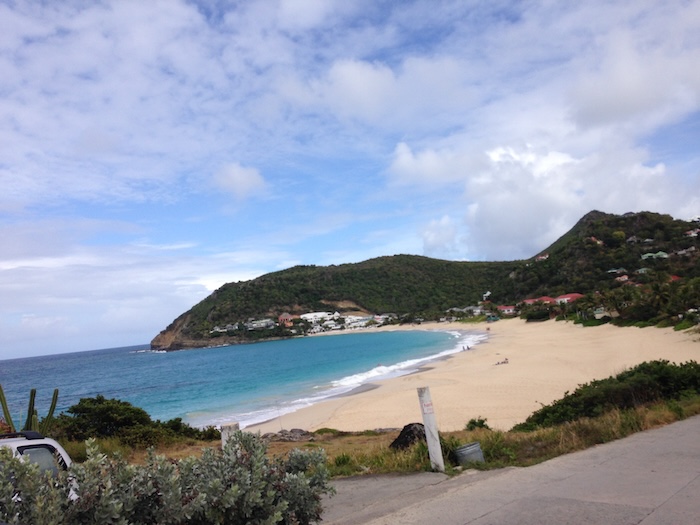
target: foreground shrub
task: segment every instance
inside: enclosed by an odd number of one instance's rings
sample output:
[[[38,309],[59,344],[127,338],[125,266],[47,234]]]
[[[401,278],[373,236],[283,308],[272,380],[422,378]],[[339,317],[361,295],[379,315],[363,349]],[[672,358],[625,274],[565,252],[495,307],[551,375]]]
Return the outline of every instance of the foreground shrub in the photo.
[[[62,472],[55,478],[41,476],[36,465],[14,458],[8,450],[0,450],[0,521],[46,525],[78,524],[91,525],[168,524],[172,525],[237,524],[307,524],[321,520],[321,495],[331,492],[324,452],[292,451],[286,460],[267,458],[265,443],[256,435],[240,432],[231,437],[224,450],[206,449],[200,458],[191,457],[175,462],[150,452],[145,465],[130,465],[119,457],[100,453],[92,439],[87,443],[87,460],[81,464],[73,464],[68,472]]]

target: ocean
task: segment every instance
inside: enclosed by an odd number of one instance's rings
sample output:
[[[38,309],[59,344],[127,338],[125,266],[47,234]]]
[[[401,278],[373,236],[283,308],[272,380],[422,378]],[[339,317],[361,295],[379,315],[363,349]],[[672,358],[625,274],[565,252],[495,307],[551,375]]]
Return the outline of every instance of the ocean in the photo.
[[[54,388],[59,388],[58,414],[78,402],[81,398],[101,395],[126,401],[147,411],[153,419],[166,420],[178,417],[196,427],[237,422],[244,428],[354,390],[373,381],[409,374],[435,360],[442,359],[486,340],[487,333],[474,331],[378,331],[369,330],[328,336],[299,338],[174,352],[154,352],[146,345],[0,361],[0,383],[5,393],[16,427],[24,422],[31,388],[37,388],[36,404],[40,419],[47,414]]]

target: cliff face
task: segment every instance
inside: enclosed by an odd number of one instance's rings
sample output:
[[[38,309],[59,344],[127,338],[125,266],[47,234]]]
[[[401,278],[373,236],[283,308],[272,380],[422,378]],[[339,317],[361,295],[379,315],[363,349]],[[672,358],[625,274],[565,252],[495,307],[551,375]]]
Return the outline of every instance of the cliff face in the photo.
[[[179,317],[164,330],[159,333],[151,342],[151,350],[177,350],[187,348],[195,348],[207,346],[208,341],[204,340],[196,340],[184,337],[182,333],[183,327],[187,325],[190,317],[189,313],[185,313]]]
[[[164,330],[159,333],[150,343],[151,349],[156,350],[175,351],[179,350],[236,344],[243,342],[242,338],[223,335],[215,339],[205,338],[197,338],[188,336],[186,328],[191,321],[190,311],[180,316]]]

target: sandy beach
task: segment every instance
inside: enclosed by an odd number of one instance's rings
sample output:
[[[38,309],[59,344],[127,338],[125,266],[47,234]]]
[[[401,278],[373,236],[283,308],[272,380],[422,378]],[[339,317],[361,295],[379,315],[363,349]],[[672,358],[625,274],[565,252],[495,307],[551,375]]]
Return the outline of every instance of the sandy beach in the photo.
[[[325,427],[346,431],[358,431],[383,428],[399,428],[409,423],[422,421],[417,392],[418,387],[429,387],[435,409],[438,426],[442,431],[462,430],[470,418],[484,417],[491,428],[505,430],[522,421],[542,405],[558,399],[581,384],[613,375],[642,362],[659,359],[677,363],[700,360],[700,334],[674,331],[670,328],[621,328],[609,325],[585,328],[570,322],[547,321],[542,323],[527,323],[519,319],[505,319],[494,323],[473,325],[441,323],[428,323],[409,328],[386,327],[382,329],[461,330],[489,330],[489,340],[443,361],[433,363],[429,367],[414,374],[379,382],[359,393],[333,399],[261,424],[247,427],[247,431],[266,433],[295,428],[314,430]],[[507,360],[507,364],[495,364]]]

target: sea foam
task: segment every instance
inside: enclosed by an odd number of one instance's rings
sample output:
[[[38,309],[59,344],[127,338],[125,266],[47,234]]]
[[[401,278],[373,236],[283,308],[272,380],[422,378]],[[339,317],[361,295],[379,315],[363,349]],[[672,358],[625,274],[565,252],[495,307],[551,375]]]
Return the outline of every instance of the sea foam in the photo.
[[[373,382],[400,377],[416,372],[433,362],[448,358],[453,355],[471,348],[487,339],[489,334],[478,332],[449,331],[455,341],[454,346],[435,354],[419,358],[405,360],[392,365],[385,365],[379,364],[367,371],[343,377],[326,385],[316,385],[314,394],[253,411],[242,412],[225,417],[215,418],[214,424],[219,425],[227,423],[234,420],[243,428],[262,423],[313,405],[331,398],[353,393],[353,391]]]

